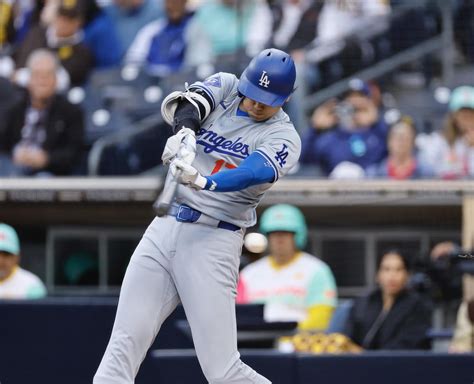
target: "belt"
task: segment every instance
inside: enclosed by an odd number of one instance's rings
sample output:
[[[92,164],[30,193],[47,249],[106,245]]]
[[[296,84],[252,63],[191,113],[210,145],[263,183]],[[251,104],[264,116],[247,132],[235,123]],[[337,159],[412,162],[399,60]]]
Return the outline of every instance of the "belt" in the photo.
[[[181,222],[192,223],[199,223],[215,227],[232,231],[237,231],[241,229],[240,227],[231,223],[215,219],[205,214],[186,205],[183,204],[179,205],[171,205],[168,215],[176,217],[177,221]]]

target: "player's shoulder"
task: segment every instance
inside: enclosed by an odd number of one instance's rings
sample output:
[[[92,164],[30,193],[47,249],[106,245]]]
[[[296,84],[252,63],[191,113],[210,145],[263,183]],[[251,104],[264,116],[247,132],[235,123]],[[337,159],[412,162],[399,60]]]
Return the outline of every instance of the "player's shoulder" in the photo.
[[[16,273],[17,274],[17,278],[26,284],[42,284],[42,283],[38,276],[37,276],[31,272],[26,270],[22,268],[19,268]]]
[[[304,264],[306,268],[310,269],[312,272],[330,270],[330,269],[327,263],[317,257],[305,252],[302,252],[300,259],[301,264]]]
[[[241,274],[244,276],[251,276],[257,274],[261,274],[262,270],[266,270],[270,268],[269,256],[265,256],[248,265],[244,268],[242,269]]]
[[[298,146],[301,146],[301,138],[299,134],[291,121],[285,113],[281,111],[282,113],[281,117],[273,120],[266,123],[264,129],[261,130],[261,139],[269,139],[274,138],[283,139],[287,141],[291,142]]]
[[[223,72],[218,72],[211,75],[206,78],[202,83],[207,86],[217,88],[230,87],[237,86],[238,80],[237,76],[231,73]]]

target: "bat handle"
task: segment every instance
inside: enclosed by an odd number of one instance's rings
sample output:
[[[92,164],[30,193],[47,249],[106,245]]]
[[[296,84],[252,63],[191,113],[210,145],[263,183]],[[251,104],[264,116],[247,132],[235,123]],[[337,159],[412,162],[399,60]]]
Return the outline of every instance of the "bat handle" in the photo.
[[[171,173],[172,172],[168,172],[167,179],[170,178],[169,183],[165,183],[165,187],[162,192],[155,206],[155,210],[158,217],[163,217],[167,215],[171,206],[173,200],[175,196],[178,185],[178,180],[183,170],[177,170],[176,176],[174,178]]]

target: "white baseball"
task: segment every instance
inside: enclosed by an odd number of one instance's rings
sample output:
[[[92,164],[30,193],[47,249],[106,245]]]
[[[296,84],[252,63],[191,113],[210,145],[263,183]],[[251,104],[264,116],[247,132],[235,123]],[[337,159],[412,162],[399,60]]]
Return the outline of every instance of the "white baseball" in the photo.
[[[244,244],[247,250],[254,253],[261,253],[265,251],[267,247],[268,242],[266,237],[263,235],[259,233],[250,233],[246,235],[244,240]]]

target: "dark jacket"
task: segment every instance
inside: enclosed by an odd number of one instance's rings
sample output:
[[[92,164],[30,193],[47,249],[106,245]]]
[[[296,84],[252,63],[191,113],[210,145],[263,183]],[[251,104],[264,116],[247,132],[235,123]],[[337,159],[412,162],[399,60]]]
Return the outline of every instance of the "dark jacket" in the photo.
[[[80,42],[74,45],[66,45],[55,48],[48,47],[46,35],[46,28],[38,26],[31,29],[17,51],[14,56],[17,69],[26,66],[27,60],[30,54],[37,49],[44,48],[49,49],[57,54],[62,65],[69,75],[72,86],[80,85],[84,84],[90,71],[94,65],[94,59],[92,53],[84,43]]]
[[[398,297],[373,337],[367,338],[366,337],[382,311],[382,298],[381,289],[377,290],[364,297],[357,299],[350,313],[345,329],[344,333],[356,343],[367,349],[403,350],[416,349],[429,349],[429,344],[427,341],[426,334],[431,325],[431,309],[421,298],[418,294],[408,291],[403,291]]]
[[[323,1],[315,1],[302,15],[297,28],[286,47],[278,47],[286,51],[290,51],[304,48],[316,38],[317,25],[320,13],[323,5]],[[276,4],[271,7],[273,15],[273,34],[279,28],[283,19],[283,6],[280,4]]]
[[[380,119],[373,125],[363,130],[355,132],[349,131],[338,125],[334,128],[326,132],[318,133],[311,126],[303,136],[302,140],[303,144],[300,160],[301,164],[315,164],[321,166],[326,175],[329,175],[336,166],[342,162],[347,161],[357,164],[366,169],[370,166],[378,163],[384,159],[387,155],[387,142],[388,126],[384,119]]]
[[[84,125],[84,119],[82,111],[76,106],[70,103],[64,96],[56,95],[52,100],[45,118],[46,138],[42,148],[48,153],[50,162],[48,166],[45,170],[55,174],[68,174],[78,158],[83,147]],[[15,146],[22,139],[21,132],[24,125],[26,113],[29,103],[29,97],[26,91],[21,97],[19,101],[13,104],[8,110],[5,115],[5,119],[0,122],[0,151],[11,153]]]

